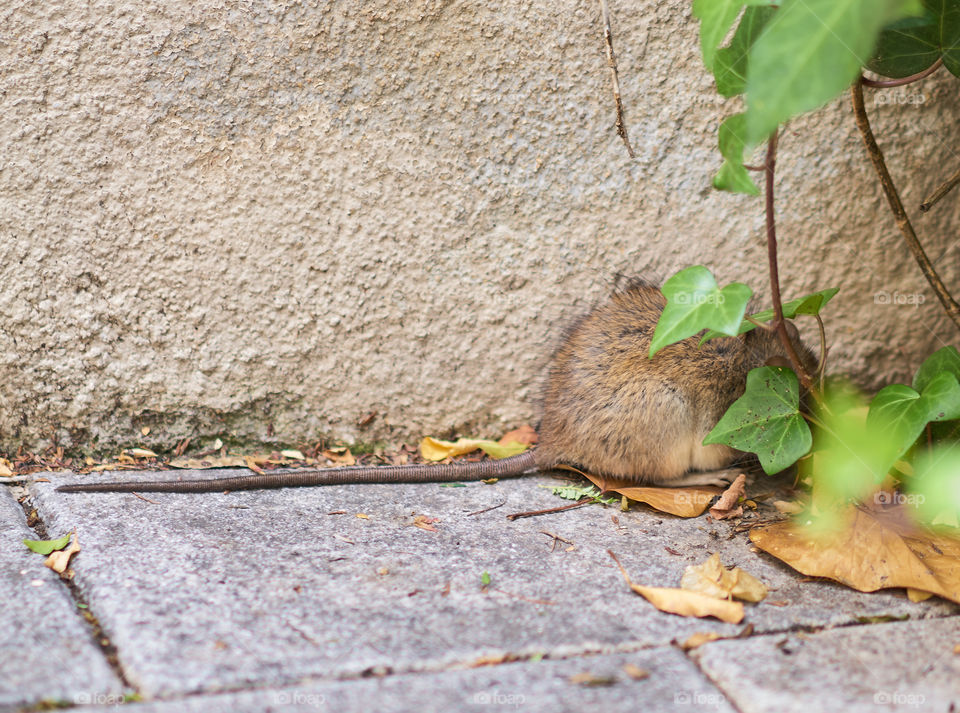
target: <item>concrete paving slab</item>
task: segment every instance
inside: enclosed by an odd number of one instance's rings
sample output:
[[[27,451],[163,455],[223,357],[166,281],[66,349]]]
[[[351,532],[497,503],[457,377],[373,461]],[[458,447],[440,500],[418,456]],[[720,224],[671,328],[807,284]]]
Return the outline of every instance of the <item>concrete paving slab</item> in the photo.
[[[684,568],[718,551],[726,564],[738,564],[765,581],[774,591],[768,601],[748,608],[747,620],[759,632],[854,623],[860,615],[942,616],[958,610],[947,602],[912,604],[900,593],[861,594],[833,584],[802,581],[798,574],[771,558],[754,554],[744,534],[731,535],[731,525],[702,519],[682,520],[639,508],[628,512],[592,506],[544,517],[507,521],[504,514],[564,504],[539,485],[556,485],[559,480],[540,476],[488,485],[477,483],[458,488],[427,485],[346,486],[194,495],[58,494],[46,483],[32,486],[42,518],[56,531],[77,527],[84,549],[75,562],[76,581],[116,647],[126,678],[148,697],[293,683],[305,677],[357,676],[365,671],[431,671],[505,652],[521,656],[626,651],[665,644],[703,630],[732,636],[739,626],[662,614],[628,590],[605,550],[614,550],[637,583],[676,587]],[[419,515],[436,519],[434,532],[415,526]],[[553,540],[545,531],[570,540],[551,551]],[[124,479],[162,475],[129,473],[112,475]],[[171,473],[168,477],[212,476],[208,473]],[[491,574],[490,588],[480,585],[483,572]]]
[[[22,543],[23,539],[37,539],[36,534],[27,526],[22,510],[8,489],[4,486],[0,492],[0,599],[4,604],[4,614],[0,621],[0,651],[3,663],[0,667],[0,710],[42,701],[89,702],[100,696],[119,694],[123,687],[108,665],[100,649],[93,641],[90,628],[82,619],[68,590],[55,573],[43,565],[44,558],[28,550]]]
[[[960,654],[956,649],[960,644],[960,618],[952,617],[948,619],[900,622],[849,627],[816,633],[757,636],[748,639],[717,642],[703,646],[691,654],[704,671],[724,692],[735,707],[744,713],[775,711],[786,713],[816,711],[875,712],[879,710],[934,711],[960,711]]]
[[[513,711],[555,713],[601,710],[605,713],[626,713],[689,710],[733,713],[734,709],[685,656],[675,649],[657,648],[631,654],[593,656],[566,660],[511,663],[474,669],[427,674],[409,674],[362,680],[312,683],[288,688],[189,697],[173,700],[123,706],[130,713],[257,713],[280,710],[293,713],[315,713],[319,711],[376,711],[380,713],[408,712],[427,713]],[[623,670],[626,664],[648,671],[650,677],[637,681]],[[594,685],[571,682],[571,677],[583,674],[591,675]]]

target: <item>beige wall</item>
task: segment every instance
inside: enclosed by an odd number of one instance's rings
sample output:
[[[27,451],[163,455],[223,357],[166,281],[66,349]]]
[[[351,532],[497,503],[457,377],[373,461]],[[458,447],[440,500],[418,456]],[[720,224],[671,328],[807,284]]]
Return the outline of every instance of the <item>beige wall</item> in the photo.
[[[606,292],[617,272],[666,275],[695,261],[710,265],[723,281],[746,280],[764,291],[761,201],[712,191],[709,178],[719,165],[714,130],[726,113],[697,55],[696,28],[686,0],[610,1],[628,125],[638,158],[630,161],[613,128],[613,107],[596,3],[313,2],[141,1],[25,3],[1,13],[0,56],[0,447],[49,442],[112,445],[137,441],[142,426],[152,427],[145,443],[168,444],[178,435],[235,434],[241,437],[388,439],[459,431],[489,436],[534,417],[541,371],[564,323]],[[781,144],[778,204],[785,295],[842,284],[843,290],[827,320],[834,364],[872,385],[908,375],[925,353],[955,338],[903,246],[879,192],[844,99],[790,127]],[[910,207],[957,166],[957,82],[946,76],[885,95],[898,103],[870,107]],[[917,222],[950,285],[960,286],[956,237],[960,216],[955,196]],[[875,304],[879,290],[925,296],[920,307]],[[354,422],[372,410],[380,414],[364,432]]]

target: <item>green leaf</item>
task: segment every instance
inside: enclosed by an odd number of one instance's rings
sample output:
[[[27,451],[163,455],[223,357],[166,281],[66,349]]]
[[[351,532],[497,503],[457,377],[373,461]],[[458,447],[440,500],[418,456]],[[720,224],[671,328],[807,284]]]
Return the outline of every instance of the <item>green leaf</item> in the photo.
[[[23,543],[31,550],[36,553],[43,555],[48,555],[55,551],[60,550],[67,546],[70,540],[71,532],[66,535],[56,540],[37,541],[29,540],[23,540]]]
[[[939,21],[940,35],[940,46],[943,54],[944,66],[955,76],[960,77],[960,5],[954,0],[928,0],[926,4],[933,12]]]
[[[949,346],[940,349],[928,357],[919,368],[914,377],[912,385],[915,390],[922,391],[936,375],[942,372],[951,373],[960,381],[960,354],[955,347]]]
[[[955,419],[960,417],[960,383],[952,373],[940,372],[926,383],[921,393],[904,384],[892,384],[880,390],[871,402],[867,420],[867,428],[876,437],[876,452],[870,457],[876,461],[875,474],[878,479],[883,477],[900,457],[912,446],[929,422]]]
[[[717,49],[729,31],[744,5],[769,5],[772,0],[693,0],[693,15],[700,20],[700,38],[703,61],[707,68],[712,70]]]
[[[960,446],[955,444],[948,446],[941,446],[918,457],[914,464],[914,475],[907,484],[913,500],[917,503],[923,518],[930,523],[945,522],[956,527],[960,516]]]
[[[817,315],[825,304],[838,292],[840,288],[829,288],[782,304],[783,314],[786,319],[792,319],[798,315]],[[774,316],[773,308],[750,315],[752,319],[761,322],[770,322]],[[756,325],[745,319],[741,324],[738,330],[738,334],[743,334],[756,328]],[[728,335],[713,331],[708,331],[700,341],[701,345],[709,340]]]
[[[874,55],[867,65],[870,70],[884,77],[901,78],[923,71],[932,65],[941,55],[939,22],[932,14],[928,13],[921,18],[908,18],[889,25],[881,32]]]
[[[812,444],[811,432],[799,410],[799,384],[793,370],[779,367],[760,367],[748,373],[746,389],[742,397],[733,403],[715,427],[704,440],[703,444],[722,443],[742,451],[756,453],[765,472],[770,474],[779,472],[790,466],[809,451]]]
[[[743,193],[751,195],[759,195],[760,191],[743,165],[745,126],[745,115],[741,113],[730,116],[723,121],[718,131],[719,147],[725,160],[720,170],[713,179],[713,185],[717,189]]]
[[[649,354],[651,358],[661,349],[696,334],[704,329],[711,329],[729,335],[734,335],[743,317],[747,303],[753,292],[746,284],[732,283],[721,290],[712,274],[707,268],[697,265],[685,269],[675,274],[664,283],[662,290],[667,302],[654,331]]]
[[[730,45],[717,51],[713,71],[718,91],[722,96],[731,97],[745,92],[748,61],[748,51],[767,23],[776,11],[776,8],[765,6],[747,7],[744,13]]]
[[[489,572],[485,571],[481,573],[481,583],[484,588],[490,585],[491,579]]]
[[[752,46],[748,60],[747,87],[747,144],[754,145],[764,140],[782,123],[794,116],[822,106],[847,88],[872,56],[881,29],[885,24],[917,11],[917,3],[900,0],[785,0]]]

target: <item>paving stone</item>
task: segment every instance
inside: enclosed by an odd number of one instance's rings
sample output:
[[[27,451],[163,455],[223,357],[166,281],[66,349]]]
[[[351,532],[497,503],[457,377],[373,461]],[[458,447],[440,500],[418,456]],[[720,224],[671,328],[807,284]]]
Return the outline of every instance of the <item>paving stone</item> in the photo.
[[[147,696],[282,685],[305,678],[357,675],[367,670],[431,671],[501,653],[566,655],[623,651],[662,645],[704,630],[732,636],[741,626],[662,614],[629,590],[605,550],[614,550],[638,584],[676,586],[685,567],[719,551],[725,563],[741,565],[775,589],[768,602],[748,607],[747,621],[759,632],[853,623],[862,615],[942,616],[958,610],[948,603],[911,603],[900,593],[861,594],[833,584],[805,581],[777,560],[751,552],[745,534],[732,535],[730,524],[672,518],[642,508],[629,511],[591,506],[549,516],[507,521],[506,513],[558,506],[562,502],[538,485],[556,485],[552,477],[534,477],[488,485],[477,483],[458,488],[435,485],[345,486],[193,495],[57,494],[49,484],[32,485],[42,518],[57,532],[77,527],[84,549],[75,562],[76,581],[116,647],[127,679]],[[416,515],[439,518],[434,532],[414,526]],[[543,530],[576,543],[551,550],[552,540]],[[154,478],[162,474],[126,472],[112,478]],[[481,587],[482,573],[490,573],[490,587]],[[168,477],[191,477],[202,473],[172,473]]]
[[[22,539],[37,539],[36,534],[26,526],[23,512],[7,487],[1,487],[0,493],[0,599],[4,604],[4,614],[0,621],[0,650],[3,660],[0,670],[0,709],[34,703],[42,700],[76,702],[122,691],[122,686],[93,640],[89,628],[79,615],[74,601],[57,575],[43,565],[44,558],[28,550],[22,543]]]
[[[816,711],[874,712],[878,710],[932,711],[960,711],[960,654],[954,650],[960,645],[960,616],[946,619],[902,622],[855,626],[815,633],[789,633],[710,643],[696,650],[692,655],[706,673],[726,694],[737,709],[746,713],[773,711],[784,713]]]
[[[420,713],[472,711],[513,711],[555,713],[601,710],[605,713],[626,713],[689,710],[730,713],[734,710],[716,688],[676,649],[660,648],[628,654],[587,657],[556,661],[522,662],[440,673],[395,675],[383,678],[306,684],[289,688],[189,697],[167,701],[123,706],[130,713],[238,713],[273,711],[312,713],[319,711],[375,711],[382,713],[413,711]],[[647,671],[650,677],[638,681],[624,672],[625,663]],[[571,676],[590,674],[596,685],[572,683]]]

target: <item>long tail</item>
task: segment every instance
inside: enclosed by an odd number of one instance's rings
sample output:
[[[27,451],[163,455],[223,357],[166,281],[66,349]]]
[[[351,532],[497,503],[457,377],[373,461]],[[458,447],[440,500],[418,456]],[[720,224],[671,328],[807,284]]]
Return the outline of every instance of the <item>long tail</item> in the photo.
[[[489,460],[433,465],[418,464],[398,466],[355,466],[195,480],[105,482],[70,484],[57,487],[58,492],[161,492],[190,493],[329,485],[451,482],[516,477],[538,469],[534,453],[530,450],[518,455],[498,460]]]

